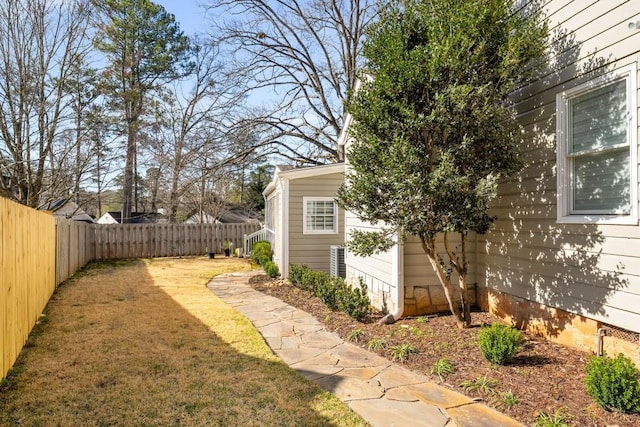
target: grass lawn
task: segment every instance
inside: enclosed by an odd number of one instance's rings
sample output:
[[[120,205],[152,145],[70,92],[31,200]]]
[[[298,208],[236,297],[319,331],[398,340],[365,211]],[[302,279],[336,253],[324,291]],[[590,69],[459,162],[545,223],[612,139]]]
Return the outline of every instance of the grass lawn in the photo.
[[[246,319],[215,297],[205,286],[211,277],[221,273],[249,269],[249,265],[245,260],[196,258],[180,259],[159,259],[94,263],[63,284],[56,292],[13,369],[0,386],[0,425],[43,426],[168,426],[175,425],[198,426],[298,426],[359,426],[367,424],[341,402],[294,372],[273,355],[258,333]]]

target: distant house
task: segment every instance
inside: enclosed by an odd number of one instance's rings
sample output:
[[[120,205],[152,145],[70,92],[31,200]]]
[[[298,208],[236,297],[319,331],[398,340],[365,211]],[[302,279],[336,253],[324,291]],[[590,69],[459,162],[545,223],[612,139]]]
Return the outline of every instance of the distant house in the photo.
[[[273,258],[283,276],[288,278],[289,264],[305,264],[314,269],[329,272],[330,262],[330,248],[334,245],[342,245],[344,241],[344,212],[335,201],[336,192],[344,180],[344,163],[309,167],[276,166],[273,178],[264,191],[265,203],[265,230],[274,250]]]
[[[129,223],[136,224],[142,224],[165,223],[169,222],[167,217],[165,215],[155,212],[132,212]],[[121,212],[112,211],[104,214],[97,220],[97,224],[122,224],[122,219]]]
[[[638,156],[638,78],[640,58],[640,25],[637,2],[572,2],[553,0],[543,3],[555,39],[550,42],[551,59],[545,73],[513,94],[517,116],[525,131],[526,144],[523,148],[526,165],[517,178],[501,185],[491,210],[498,218],[488,234],[472,237],[469,281],[476,284],[476,298],[479,305],[519,326],[564,343],[595,351],[598,337],[606,335],[607,345],[624,347],[633,342],[630,352],[639,363],[638,345],[640,333],[640,250]],[[442,290],[423,253],[414,240],[410,239],[384,253],[366,258],[345,253],[347,276],[350,281],[363,279],[375,304],[399,317],[448,310]],[[352,228],[373,229],[376,225],[362,223],[348,211],[344,219],[347,236]],[[348,124],[351,119],[347,116],[341,142],[348,145]]]
[[[260,224],[260,219],[257,213],[241,208],[229,208],[216,215],[208,213],[192,213],[184,223],[237,223]]]
[[[67,198],[59,198],[48,202],[41,206],[40,206],[39,210],[50,211],[55,216],[76,221],[91,223],[97,222],[76,204],[76,203]]]

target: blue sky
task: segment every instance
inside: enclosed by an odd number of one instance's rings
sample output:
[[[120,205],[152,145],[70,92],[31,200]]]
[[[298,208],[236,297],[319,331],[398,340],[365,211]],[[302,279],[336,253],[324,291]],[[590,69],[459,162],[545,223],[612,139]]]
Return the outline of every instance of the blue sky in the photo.
[[[184,32],[189,35],[206,29],[206,22],[204,9],[198,6],[201,0],[155,0],[155,3],[162,5],[167,11],[175,15],[177,21]]]

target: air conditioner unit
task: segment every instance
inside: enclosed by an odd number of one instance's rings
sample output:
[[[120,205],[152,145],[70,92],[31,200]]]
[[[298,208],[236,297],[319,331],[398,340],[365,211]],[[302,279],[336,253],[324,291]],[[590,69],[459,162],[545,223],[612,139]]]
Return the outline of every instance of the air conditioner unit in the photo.
[[[344,278],[346,277],[346,268],[344,254],[344,247],[333,245],[330,248],[330,276],[336,276]]]

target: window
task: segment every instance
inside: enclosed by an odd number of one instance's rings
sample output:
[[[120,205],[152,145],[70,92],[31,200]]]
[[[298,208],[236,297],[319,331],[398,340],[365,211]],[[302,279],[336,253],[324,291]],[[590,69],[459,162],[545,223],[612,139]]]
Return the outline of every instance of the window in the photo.
[[[557,95],[557,130],[558,222],[637,224],[637,110],[635,98],[636,86],[636,63],[618,70]]]
[[[276,210],[276,196],[272,196],[266,200],[265,205],[265,229],[273,231],[276,229],[275,208]]]
[[[338,234],[338,220],[337,213],[338,211],[336,203],[332,198],[318,197],[303,197],[303,234]]]

